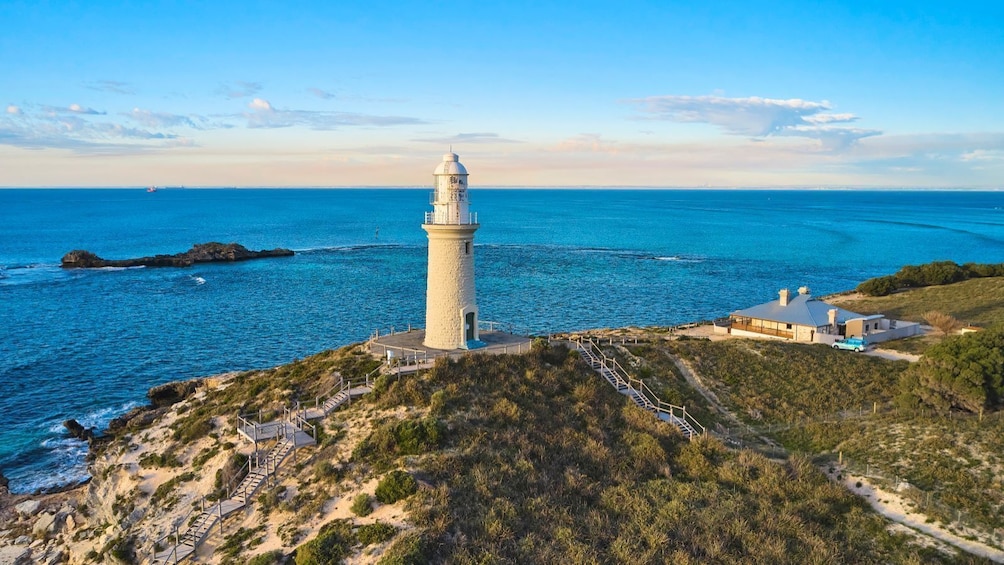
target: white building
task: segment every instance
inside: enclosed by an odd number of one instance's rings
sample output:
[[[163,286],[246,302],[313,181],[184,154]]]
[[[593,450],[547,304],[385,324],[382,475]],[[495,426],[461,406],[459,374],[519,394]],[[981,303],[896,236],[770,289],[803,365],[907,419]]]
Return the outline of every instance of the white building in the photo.
[[[779,299],[732,313],[728,326],[716,326],[716,331],[742,337],[764,337],[802,342],[812,342],[829,344],[844,337],[861,337],[872,343],[913,336],[920,333],[920,326],[916,323],[888,319],[881,314],[863,315],[834,306],[811,296],[808,287],[798,288],[798,294],[794,295],[787,289],[779,290]]]
[[[468,175],[466,168],[460,163],[456,154],[451,152],[446,154],[434,173],[435,190],[432,196],[433,211],[426,213],[423,228],[428,234],[429,244],[425,347],[439,349],[469,349],[482,346],[478,331],[478,309],[475,298],[474,253],[474,233],[479,227],[476,214],[470,212],[467,189]]]

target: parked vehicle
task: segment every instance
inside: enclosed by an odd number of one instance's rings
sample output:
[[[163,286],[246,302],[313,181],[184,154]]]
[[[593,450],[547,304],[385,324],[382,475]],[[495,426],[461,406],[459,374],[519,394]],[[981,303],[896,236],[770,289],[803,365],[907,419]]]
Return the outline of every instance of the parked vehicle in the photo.
[[[833,349],[851,350],[857,352],[862,352],[867,348],[868,344],[863,338],[855,337],[849,337],[837,341],[832,344]]]

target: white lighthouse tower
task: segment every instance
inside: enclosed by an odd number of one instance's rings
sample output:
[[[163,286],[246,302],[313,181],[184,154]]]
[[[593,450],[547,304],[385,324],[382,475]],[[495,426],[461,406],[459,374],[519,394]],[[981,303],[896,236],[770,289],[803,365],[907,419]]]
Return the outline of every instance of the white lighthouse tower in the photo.
[[[429,242],[425,347],[440,349],[468,349],[481,346],[478,330],[478,310],[475,299],[474,252],[474,233],[480,227],[475,213],[470,213],[467,189],[468,175],[466,168],[460,163],[456,154],[446,153],[434,173],[435,190],[432,196],[433,212],[426,212],[423,228],[427,233]]]

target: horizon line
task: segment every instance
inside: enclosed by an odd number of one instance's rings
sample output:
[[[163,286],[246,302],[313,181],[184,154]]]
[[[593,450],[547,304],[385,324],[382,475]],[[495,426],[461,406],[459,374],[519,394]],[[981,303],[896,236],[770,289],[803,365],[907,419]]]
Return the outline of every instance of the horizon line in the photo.
[[[892,185],[887,186],[875,185],[770,185],[724,186],[662,185],[484,185],[470,187],[472,191],[483,190],[704,190],[717,191],[740,190],[786,190],[809,191],[835,190],[890,191],[985,191],[989,192],[1004,191],[1004,186],[931,186],[927,187]],[[285,189],[298,190],[349,190],[353,189],[380,190],[433,190],[433,185],[260,185],[256,186],[214,185],[154,186],[158,191],[195,190],[280,190]],[[0,190],[141,190],[150,186],[132,185],[99,186],[59,185],[26,186],[8,185],[0,185]]]

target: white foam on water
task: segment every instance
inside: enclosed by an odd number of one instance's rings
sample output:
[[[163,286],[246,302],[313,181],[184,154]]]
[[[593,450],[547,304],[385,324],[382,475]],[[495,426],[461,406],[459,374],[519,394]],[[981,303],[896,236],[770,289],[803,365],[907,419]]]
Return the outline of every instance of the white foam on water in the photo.
[[[191,276],[193,277],[189,277],[194,281],[196,285],[202,285],[206,283],[206,279],[203,278],[199,276]]]

